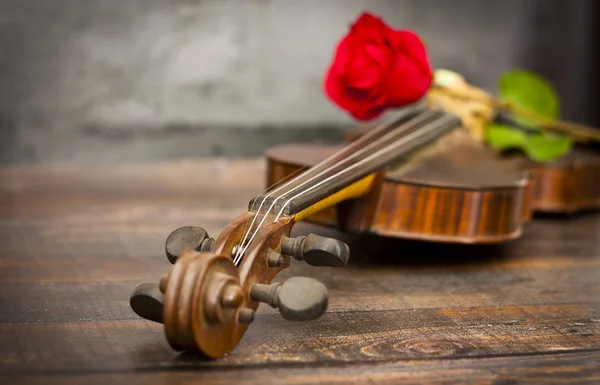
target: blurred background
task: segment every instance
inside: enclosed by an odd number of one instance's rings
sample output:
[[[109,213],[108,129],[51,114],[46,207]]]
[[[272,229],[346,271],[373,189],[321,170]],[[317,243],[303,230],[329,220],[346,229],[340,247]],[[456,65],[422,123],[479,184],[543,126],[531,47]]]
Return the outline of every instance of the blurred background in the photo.
[[[355,123],[326,100],[320,84],[337,42],[347,31],[349,25],[364,9],[377,14],[394,27],[413,29],[425,39],[434,65],[462,72],[469,80],[490,91],[496,91],[496,78],[505,70],[518,67],[538,71],[553,83],[561,96],[563,118],[600,127],[598,68],[599,0],[296,0],[0,0],[0,161],[5,164],[48,162],[111,162],[157,160],[187,157],[238,157],[261,156],[266,146],[289,141],[335,141]]]

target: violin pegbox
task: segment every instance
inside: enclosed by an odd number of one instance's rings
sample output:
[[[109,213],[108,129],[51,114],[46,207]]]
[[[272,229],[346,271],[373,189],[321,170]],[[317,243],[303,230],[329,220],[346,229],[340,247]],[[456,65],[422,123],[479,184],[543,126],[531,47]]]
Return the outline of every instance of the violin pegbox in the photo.
[[[290,264],[290,257],[317,266],[345,266],[349,258],[349,248],[344,242],[311,234],[294,238],[288,237],[294,220],[284,218],[263,227],[252,244],[244,248],[243,256],[237,253],[244,239],[241,235],[246,220],[232,222],[215,240],[201,227],[185,226],[175,230],[166,238],[165,253],[172,266],[168,273],[163,276],[158,284],[144,283],[137,286],[130,298],[130,306],[137,315],[148,320],[163,323],[167,340],[174,350],[198,350],[208,357],[217,358],[229,353],[240,340],[249,324],[254,321],[256,309],[261,302],[278,309],[284,319],[292,321],[309,321],[317,319],[326,312],[328,305],[327,289],[323,283],[309,277],[292,277],[283,282],[272,283],[273,278]],[[240,257],[239,265],[235,265],[236,256]]]

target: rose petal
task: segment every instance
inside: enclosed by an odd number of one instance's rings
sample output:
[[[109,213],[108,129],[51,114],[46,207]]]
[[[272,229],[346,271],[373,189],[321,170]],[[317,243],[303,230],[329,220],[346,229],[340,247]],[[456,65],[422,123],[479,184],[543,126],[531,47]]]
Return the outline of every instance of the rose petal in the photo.
[[[376,118],[382,114],[386,107],[384,106],[380,106],[361,105],[357,109],[348,111],[355,118],[362,121],[367,121],[372,120]]]
[[[326,74],[324,81],[324,86],[325,92],[328,97],[333,103],[346,110],[355,109],[363,102],[356,94],[349,93],[348,90],[347,83],[344,76],[342,76],[330,68]]]
[[[334,55],[333,65],[333,69],[337,74],[343,75],[346,71],[346,69],[352,58],[352,49],[351,40],[350,36],[346,36],[339,42],[336,48]]]
[[[353,117],[360,120],[370,120],[375,118],[381,114],[385,107],[384,103],[379,103],[376,97],[375,100],[369,93],[348,87],[345,79],[334,71],[330,69],[327,73],[324,82],[324,87],[327,97],[337,106],[345,110]]]
[[[425,46],[422,41],[414,32],[405,30],[395,31],[390,39],[393,45],[395,51],[402,52],[407,56],[411,58],[414,63],[418,65],[422,69],[423,73],[430,73],[431,69],[428,58],[428,55]]]
[[[352,57],[348,63],[346,70],[347,78],[349,82],[348,86],[364,89],[375,87],[384,79],[385,73],[391,66],[393,56],[385,40],[386,38],[385,26],[380,18],[376,18],[369,14],[361,17],[354,27],[347,44],[352,45]]]
[[[354,39],[353,44],[360,47],[363,47],[368,44],[372,44],[380,46],[385,44],[387,26],[384,24],[383,20],[370,14],[365,13],[352,25],[349,34]]]
[[[383,70],[389,69],[391,66],[393,54],[387,45],[379,46],[373,44],[369,44],[364,47],[364,52],[369,55],[374,62]]]
[[[369,32],[372,28],[376,28],[381,27],[386,25],[381,18],[376,16],[371,13],[367,12],[363,12],[352,24],[350,28],[350,34],[359,33],[365,31]]]
[[[405,57],[398,61],[397,70],[391,71],[389,75],[386,79],[386,90],[382,92],[387,96],[387,103],[389,107],[398,107],[415,102],[424,96],[431,85],[432,80],[432,76],[424,75],[420,66],[407,58]]]
[[[374,62],[370,56],[366,56],[361,52],[360,54],[356,54],[352,59],[347,68],[346,77],[348,82],[348,86],[361,89],[367,89],[375,87],[381,80],[384,75],[384,71]]]
[[[410,31],[395,31],[390,37],[396,52],[394,64],[394,68],[390,71],[385,81],[386,85],[386,90],[381,92],[387,96],[387,102],[388,107],[397,107],[416,102],[425,94],[431,85],[433,78],[432,70],[428,60],[427,53],[424,45],[418,36]]]

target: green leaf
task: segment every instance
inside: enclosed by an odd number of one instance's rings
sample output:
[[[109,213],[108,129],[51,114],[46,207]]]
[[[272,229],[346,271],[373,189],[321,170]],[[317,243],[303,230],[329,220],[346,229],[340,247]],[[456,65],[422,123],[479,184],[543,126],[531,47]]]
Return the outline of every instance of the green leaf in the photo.
[[[559,99],[556,92],[550,83],[542,77],[532,72],[524,70],[511,70],[502,74],[499,80],[499,96],[502,101],[507,102],[519,108],[541,116],[548,119],[554,120],[559,117]],[[512,118],[519,124],[531,128],[535,128],[539,126],[533,119],[516,114],[512,114]]]
[[[542,133],[538,133],[528,136],[524,144],[522,149],[528,156],[531,159],[538,162],[547,162],[558,158],[568,152],[572,147],[572,140],[567,136],[560,136],[543,132]]]
[[[516,149],[521,151],[532,160],[541,163],[551,161],[560,157],[569,151],[572,147],[572,141],[569,137],[556,135],[551,133],[543,132],[534,133],[529,135],[520,129],[506,125],[500,124],[491,124],[486,127],[485,136],[486,142],[493,148],[498,151],[503,151],[511,149]]]
[[[512,148],[522,149],[527,139],[525,132],[510,126],[499,124],[490,124],[486,127],[485,138],[489,145],[495,149],[500,151]]]

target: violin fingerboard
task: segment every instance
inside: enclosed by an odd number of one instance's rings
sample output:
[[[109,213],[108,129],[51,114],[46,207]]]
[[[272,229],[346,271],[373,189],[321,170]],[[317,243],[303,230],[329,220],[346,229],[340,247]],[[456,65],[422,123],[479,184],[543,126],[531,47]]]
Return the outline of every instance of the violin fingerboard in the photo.
[[[287,216],[292,216],[317,203],[373,173],[385,167],[390,163],[402,158],[406,155],[430,143],[451,130],[461,126],[460,118],[441,111],[437,111],[432,117],[401,136],[395,142],[387,142],[383,141],[367,156],[358,158],[354,163],[350,162],[348,166],[342,167],[331,167],[332,171],[327,173],[311,181],[301,188],[296,185],[293,192],[284,190],[276,194],[263,194],[251,200],[249,206],[249,211],[259,211],[264,214],[271,214]],[[418,118],[418,114],[404,124],[410,123],[410,120]],[[396,128],[401,129],[402,125]],[[410,136],[410,140],[406,139]]]

